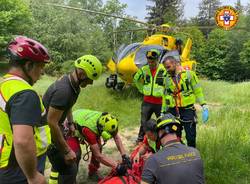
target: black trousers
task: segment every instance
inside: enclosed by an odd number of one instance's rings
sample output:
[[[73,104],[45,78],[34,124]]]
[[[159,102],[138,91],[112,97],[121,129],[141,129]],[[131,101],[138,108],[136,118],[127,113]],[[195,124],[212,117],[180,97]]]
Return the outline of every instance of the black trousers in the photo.
[[[139,142],[143,141],[143,140],[145,133],[143,130],[143,126],[151,117],[153,113],[155,114],[157,118],[160,116],[161,112],[161,106],[163,105],[159,104],[154,104],[143,101],[141,105],[141,122],[140,129],[138,135],[137,141]]]
[[[64,161],[64,157],[62,153],[53,145],[51,145],[48,150],[48,157],[52,165],[52,167],[51,171],[55,172],[59,172],[58,179],[58,184],[75,184],[76,182],[76,177],[78,172],[78,168],[79,162],[81,158],[81,150],[78,150],[80,151],[76,153],[77,158],[76,162],[72,163],[73,164],[67,165]]]
[[[196,128],[197,118],[196,111],[194,107],[195,106],[190,106],[192,107],[184,108],[179,108],[179,114],[181,121],[181,123],[184,129],[186,134],[186,138],[188,146],[195,147],[196,147]],[[169,108],[168,111],[169,112],[175,116],[177,116],[176,108]]]

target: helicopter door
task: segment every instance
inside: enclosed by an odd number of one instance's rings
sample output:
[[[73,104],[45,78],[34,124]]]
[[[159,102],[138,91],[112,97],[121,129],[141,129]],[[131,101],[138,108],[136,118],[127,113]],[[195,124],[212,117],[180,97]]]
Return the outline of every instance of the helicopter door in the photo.
[[[167,37],[163,37],[162,40],[162,46],[163,44],[166,48],[168,45],[168,38]]]

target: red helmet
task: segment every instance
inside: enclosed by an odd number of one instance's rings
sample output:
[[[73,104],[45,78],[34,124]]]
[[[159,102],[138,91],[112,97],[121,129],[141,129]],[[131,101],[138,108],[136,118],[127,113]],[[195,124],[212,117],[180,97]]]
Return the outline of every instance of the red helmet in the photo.
[[[8,51],[12,59],[17,61],[20,60],[24,60],[26,59],[35,62],[43,62],[48,63],[50,58],[50,57],[46,48],[40,43],[32,39],[23,36],[19,36],[14,39],[14,40],[10,42],[7,48]]]

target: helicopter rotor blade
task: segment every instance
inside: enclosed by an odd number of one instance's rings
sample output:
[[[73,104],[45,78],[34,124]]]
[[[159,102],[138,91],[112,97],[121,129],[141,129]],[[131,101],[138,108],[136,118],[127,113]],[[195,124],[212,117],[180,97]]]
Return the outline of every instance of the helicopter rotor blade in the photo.
[[[45,3],[48,5],[61,8],[74,10],[79,11],[86,12],[94,14],[98,14],[101,15],[115,18],[119,19],[126,20],[138,23],[145,25],[151,25],[147,23],[139,20],[126,17],[119,16],[115,15],[109,14],[102,12],[91,10],[80,8],[69,6],[57,4],[51,3]]]
[[[131,32],[145,31],[152,30],[148,28],[137,28],[139,29],[135,29],[121,30],[113,31],[113,33],[118,33]]]
[[[77,11],[85,12],[93,14],[103,15],[104,16],[111,17],[123,20],[131,21],[137,23],[147,26],[147,28],[142,28],[131,30],[133,29],[129,30],[114,31],[113,33],[137,31],[147,31],[145,30],[152,31],[157,31],[164,32],[165,34],[169,32],[178,32],[181,30],[186,29],[184,28],[196,27],[203,30],[210,29],[214,29],[218,27],[216,26],[199,26],[193,25],[195,26],[190,25],[186,26],[184,25],[170,26],[167,31],[162,31],[162,25],[160,25],[150,24],[136,19],[125,17],[120,16],[106,13],[97,11],[80,8],[69,6],[59,4],[49,3],[45,3],[48,5],[60,8],[69,9]],[[243,27],[237,27],[237,26],[231,30],[247,30],[247,28]]]

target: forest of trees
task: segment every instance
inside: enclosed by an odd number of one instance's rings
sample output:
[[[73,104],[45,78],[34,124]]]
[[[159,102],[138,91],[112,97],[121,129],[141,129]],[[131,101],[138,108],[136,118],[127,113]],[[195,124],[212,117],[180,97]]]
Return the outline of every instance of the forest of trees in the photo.
[[[119,0],[109,0],[105,1],[99,0],[8,0],[0,0],[0,60],[4,60],[6,55],[5,48],[8,42],[16,35],[24,35],[36,39],[44,44],[48,48],[53,60],[53,70],[60,66],[67,61],[74,60],[78,57],[86,53],[94,54],[105,62],[111,57],[114,50],[121,44],[128,44],[132,42],[141,42],[146,35],[146,32],[134,32],[132,36],[130,32],[124,33],[117,33],[115,45],[113,37],[113,31],[140,28],[142,25],[132,22],[77,11],[62,9],[51,6],[45,3],[51,3],[64,4],[76,7],[99,11],[125,17],[132,17],[125,14],[126,4],[122,4]],[[196,59],[198,63],[198,72],[209,79],[216,79],[234,81],[241,81],[250,79],[250,10],[249,5],[245,7],[241,5],[240,0],[235,4],[235,8],[239,11],[240,19],[236,27],[231,31],[226,31],[216,28],[214,20],[214,14],[216,10],[222,3],[218,0],[202,0],[199,6],[199,12],[197,16],[187,20],[183,17],[184,8],[184,4],[182,0],[148,0],[146,20],[150,23],[159,25],[165,23],[169,23],[174,26],[188,27],[184,30],[192,36],[193,42],[192,58]],[[215,26],[208,29],[203,29],[198,26]]]

